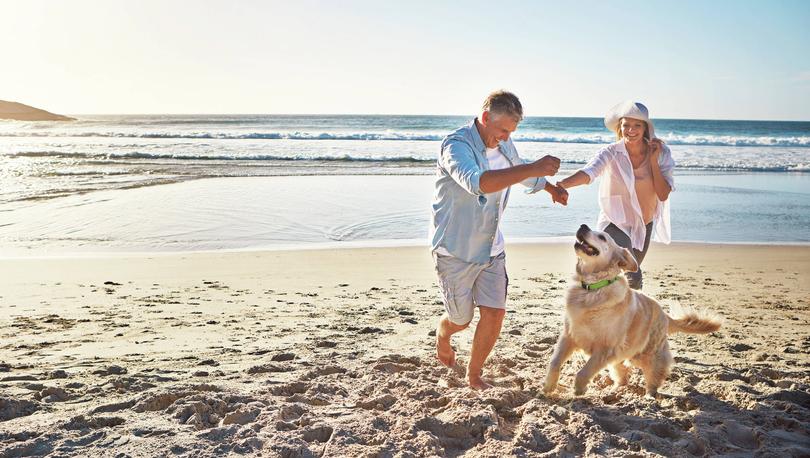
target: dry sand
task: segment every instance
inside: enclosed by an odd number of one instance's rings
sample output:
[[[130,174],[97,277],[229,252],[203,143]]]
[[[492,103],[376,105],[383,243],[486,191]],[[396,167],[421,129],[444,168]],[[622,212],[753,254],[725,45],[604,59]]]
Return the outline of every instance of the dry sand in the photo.
[[[83,258],[0,260],[0,456],[209,456],[231,454],[275,456],[577,456],[582,455],[663,456],[721,455],[810,456],[810,247],[692,245],[653,246],[645,264],[645,292],[665,303],[708,307],[727,318],[722,330],[707,336],[674,335],[670,339],[677,362],[657,401],[644,399],[641,375],[634,371],[629,387],[613,388],[604,374],[597,377],[584,397],[572,396],[572,376],[583,360],[577,357],[564,367],[560,390],[551,397],[542,395],[542,379],[561,325],[562,296],[574,264],[573,250],[567,245],[509,245],[507,260],[511,279],[509,309],[502,335],[484,372],[498,387],[475,393],[464,386],[463,372],[442,368],[434,358],[433,329],[441,312],[430,257],[425,248],[382,248],[318,251],[211,253]],[[453,339],[462,363],[467,359],[472,333],[468,329]]]

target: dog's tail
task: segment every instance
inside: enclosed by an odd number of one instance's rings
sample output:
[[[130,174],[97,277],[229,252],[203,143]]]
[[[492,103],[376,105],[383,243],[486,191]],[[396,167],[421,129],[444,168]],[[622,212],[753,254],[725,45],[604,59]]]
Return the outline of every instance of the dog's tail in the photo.
[[[697,310],[693,308],[679,305],[675,305],[670,308],[670,313],[674,316],[668,316],[668,333],[682,332],[689,333],[706,334],[716,331],[721,327],[723,320],[721,316],[713,312],[702,310]]]

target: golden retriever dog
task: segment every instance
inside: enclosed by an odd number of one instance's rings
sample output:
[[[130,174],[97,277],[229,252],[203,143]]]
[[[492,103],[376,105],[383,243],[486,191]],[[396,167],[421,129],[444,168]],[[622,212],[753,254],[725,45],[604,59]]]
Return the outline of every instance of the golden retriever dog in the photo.
[[[544,384],[544,391],[550,394],[557,386],[561,365],[578,349],[590,357],[576,376],[574,394],[583,395],[591,379],[606,366],[609,367],[611,378],[617,385],[626,385],[628,377],[627,361],[642,370],[646,384],[646,394],[655,398],[658,389],[669,374],[674,361],[668,346],[667,335],[674,332],[709,333],[719,329],[721,321],[717,315],[685,309],[677,318],[669,317],[655,300],[629,287],[622,271],[637,271],[638,265],[631,251],[617,245],[608,234],[592,230],[583,224],[577,232],[574,249],[578,259],[574,284],[567,290],[564,326],[555,348]]]

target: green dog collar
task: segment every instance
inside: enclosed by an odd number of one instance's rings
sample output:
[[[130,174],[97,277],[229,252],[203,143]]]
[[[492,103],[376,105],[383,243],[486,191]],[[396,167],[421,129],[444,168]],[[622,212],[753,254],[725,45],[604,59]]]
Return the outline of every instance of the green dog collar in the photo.
[[[589,290],[597,290],[604,287],[609,285],[615,282],[619,279],[619,275],[612,279],[606,279],[595,283],[589,284],[584,283],[586,282],[581,282],[582,288]]]

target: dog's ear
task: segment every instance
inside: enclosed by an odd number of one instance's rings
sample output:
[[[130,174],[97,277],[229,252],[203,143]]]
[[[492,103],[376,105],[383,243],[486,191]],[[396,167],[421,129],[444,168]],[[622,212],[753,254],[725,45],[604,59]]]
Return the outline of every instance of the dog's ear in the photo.
[[[619,256],[618,266],[622,269],[626,271],[633,272],[637,271],[639,266],[634,256],[631,251],[625,248],[621,248]]]

